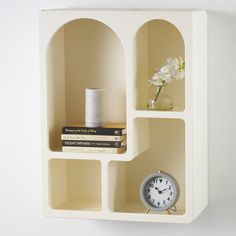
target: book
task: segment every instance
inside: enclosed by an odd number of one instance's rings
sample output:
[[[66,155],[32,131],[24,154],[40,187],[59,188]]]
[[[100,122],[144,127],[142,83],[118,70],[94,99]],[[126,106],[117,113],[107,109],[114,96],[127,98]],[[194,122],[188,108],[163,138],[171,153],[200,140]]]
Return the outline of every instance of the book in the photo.
[[[115,125],[111,126],[112,125],[106,125],[106,126],[94,128],[91,128],[83,126],[64,126],[62,129],[62,134],[77,134],[96,135],[111,135],[118,136],[125,135],[126,133],[126,129],[124,125],[120,126],[119,125]]]
[[[114,148],[92,147],[88,147],[70,146],[62,146],[62,151],[65,152],[74,152],[91,153],[109,154],[120,154],[125,152],[126,148],[125,146],[118,148]]]
[[[126,145],[126,142],[124,141],[94,141],[90,141],[78,140],[80,141],[74,140],[62,140],[62,146],[71,146],[88,147],[101,147],[114,148],[112,147],[118,148]]]
[[[126,139],[126,135],[119,136],[113,135],[95,135],[77,134],[61,134],[61,140],[81,140],[98,141],[124,141]]]

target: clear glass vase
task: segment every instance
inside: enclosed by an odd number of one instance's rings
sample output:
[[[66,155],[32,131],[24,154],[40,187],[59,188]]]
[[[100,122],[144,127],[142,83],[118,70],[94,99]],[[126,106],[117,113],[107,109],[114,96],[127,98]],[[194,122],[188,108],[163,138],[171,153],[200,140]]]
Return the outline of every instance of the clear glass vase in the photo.
[[[157,90],[154,97],[149,99],[148,100],[147,105],[147,109],[150,110],[168,111],[172,110],[173,108],[173,102],[172,98],[163,92],[163,86],[161,87],[157,87]]]

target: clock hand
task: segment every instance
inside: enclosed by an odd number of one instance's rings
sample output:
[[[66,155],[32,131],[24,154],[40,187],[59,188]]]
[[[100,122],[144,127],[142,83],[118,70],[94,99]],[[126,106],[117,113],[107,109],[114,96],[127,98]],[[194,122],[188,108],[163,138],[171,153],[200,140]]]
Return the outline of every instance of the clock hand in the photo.
[[[169,188],[166,188],[162,190],[161,190],[156,187],[154,188],[159,192],[157,193],[161,194]]]
[[[162,191],[160,190],[156,187],[154,188],[159,192],[157,193],[162,194]]]
[[[169,188],[164,188],[166,189],[160,190],[163,192],[167,190]]]

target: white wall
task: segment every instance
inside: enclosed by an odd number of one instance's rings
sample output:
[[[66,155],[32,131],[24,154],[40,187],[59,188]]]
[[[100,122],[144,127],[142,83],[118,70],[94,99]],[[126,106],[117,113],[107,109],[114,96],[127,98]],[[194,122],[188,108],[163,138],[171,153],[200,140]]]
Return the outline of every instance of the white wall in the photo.
[[[235,142],[236,124],[236,96],[235,92],[236,84],[236,77],[234,71],[236,67],[236,0],[191,0],[118,0],[83,0],[79,1],[73,0],[59,0],[55,1],[43,0],[39,1],[33,0],[0,0],[0,90],[1,126],[0,141],[1,145],[0,158],[0,236],[7,236],[55,235],[59,236],[72,235],[133,235],[137,236],[150,234],[163,235],[236,235],[236,202],[236,190],[235,186],[236,176],[236,146]],[[208,209],[193,223],[189,225],[176,225],[141,223],[99,221],[45,218],[42,213],[41,186],[40,127],[40,106],[38,36],[38,14],[40,10],[52,8],[70,8],[68,7],[85,8],[130,8],[209,9],[209,15],[209,112],[209,179],[210,201]]]

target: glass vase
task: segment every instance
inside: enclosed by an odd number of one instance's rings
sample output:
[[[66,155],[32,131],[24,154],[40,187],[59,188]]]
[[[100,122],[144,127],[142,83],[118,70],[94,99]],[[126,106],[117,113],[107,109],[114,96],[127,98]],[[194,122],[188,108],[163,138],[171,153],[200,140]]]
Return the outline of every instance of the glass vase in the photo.
[[[153,98],[148,99],[147,105],[147,109],[150,110],[168,111],[172,110],[173,108],[173,102],[172,98],[163,92],[163,86],[161,87],[157,87],[157,91],[156,92],[154,97],[153,95]]]

